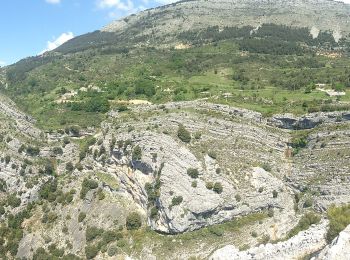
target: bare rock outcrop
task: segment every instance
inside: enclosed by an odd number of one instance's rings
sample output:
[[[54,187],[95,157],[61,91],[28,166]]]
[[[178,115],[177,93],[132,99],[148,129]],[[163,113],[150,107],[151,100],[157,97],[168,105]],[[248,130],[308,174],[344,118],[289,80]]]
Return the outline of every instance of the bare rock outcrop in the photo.
[[[328,220],[323,220],[320,224],[311,226],[308,230],[300,232],[299,234],[286,241],[275,244],[267,244],[252,248],[246,251],[239,251],[236,247],[229,245],[214,252],[212,256],[208,259],[213,260],[258,260],[269,259],[273,260],[288,259],[298,259],[311,254],[323,248],[326,244],[325,236],[327,231],[328,224]]]
[[[315,260],[342,260],[349,259],[350,257],[350,224],[346,229],[341,232],[338,237],[335,238],[330,245],[328,245],[319,253],[317,257],[313,258]]]

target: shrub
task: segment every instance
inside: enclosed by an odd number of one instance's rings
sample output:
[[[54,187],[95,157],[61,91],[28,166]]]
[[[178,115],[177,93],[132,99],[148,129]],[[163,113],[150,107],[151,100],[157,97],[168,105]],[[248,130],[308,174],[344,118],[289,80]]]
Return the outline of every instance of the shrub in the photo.
[[[115,231],[105,231],[102,236],[103,243],[107,245],[108,244],[114,241],[118,240],[119,236],[119,235],[120,234]]]
[[[28,146],[26,150],[26,153],[30,156],[35,156],[39,155],[40,151],[38,147]]]
[[[100,250],[96,247],[98,246],[93,245],[89,245],[85,247],[85,254],[87,258],[88,259],[92,259],[96,257],[99,251]]]
[[[224,232],[223,228],[219,226],[210,226],[208,229],[209,232],[217,236],[223,236]]]
[[[199,140],[201,138],[202,134],[200,132],[196,132],[194,135],[195,139]]]
[[[5,158],[5,163],[8,164],[9,164],[10,160],[11,162],[11,157],[8,155],[6,155]]]
[[[82,212],[80,212],[78,216],[78,222],[82,222],[86,217],[86,213]]]
[[[172,202],[171,206],[176,206],[181,204],[183,200],[183,197],[181,196],[177,196],[172,198]]]
[[[303,205],[304,208],[308,208],[312,206],[313,204],[313,202],[312,197],[311,199],[310,197],[306,199]]]
[[[47,175],[53,175],[54,173],[54,166],[52,162],[53,161],[47,160],[46,160],[44,168],[43,173]]]
[[[240,202],[242,198],[241,197],[239,194],[236,194],[235,197],[236,201],[239,202]]]
[[[158,208],[156,207],[152,207],[150,213],[150,218],[152,219],[156,219],[158,216]]]
[[[256,231],[252,231],[251,233],[252,237],[256,238],[258,235]]]
[[[223,190],[223,187],[221,183],[220,182],[216,182],[213,187],[213,191],[214,191],[219,194],[221,194]]]
[[[8,196],[7,200],[7,204],[13,208],[19,207],[21,203],[21,199],[16,196],[16,194],[12,194]]]
[[[65,167],[68,172],[72,172],[74,170],[74,166],[73,166],[72,162],[68,162],[67,164],[66,162],[66,167]]]
[[[142,225],[141,216],[136,212],[131,212],[127,217],[126,222],[126,226],[128,230],[135,230],[139,229]]]
[[[268,172],[271,172],[272,168],[268,163],[264,163],[262,166],[263,169]]]
[[[197,181],[193,181],[191,185],[194,189],[195,188],[197,187]]]
[[[117,247],[113,246],[110,246],[107,252],[108,252],[108,256],[112,257],[116,255],[118,251]]]
[[[212,158],[213,159],[217,159],[217,155],[215,151],[209,151],[208,154],[208,156]]]
[[[132,155],[132,160],[135,161],[140,161],[142,158],[142,148],[141,150],[140,146],[137,145],[133,150]]]
[[[263,186],[262,188],[261,186],[258,191],[260,193],[262,193],[264,190]]]
[[[328,242],[330,242],[343,230],[350,224],[350,205],[343,205],[345,206],[337,207],[333,206],[328,209],[327,214],[328,218],[330,221],[329,229],[327,233],[327,238]]]
[[[206,188],[210,190],[212,190],[214,188],[214,184],[211,182],[206,182]]]
[[[277,198],[278,194],[279,193],[275,190],[273,190],[273,198]]]
[[[86,195],[90,190],[95,189],[98,187],[98,183],[96,181],[87,179],[85,178],[82,183],[82,186],[80,194],[80,198],[83,199],[84,199]]]
[[[54,147],[53,149],[53,153],[56,155],[62,155],[63,153],[63,151],[61,147]]]
[[[4,206],[0,206],[0,216],[4,214],[5,214],[5,210]]]
[[[87,227],[86,232],[86,240],[89,242],[93,240],[98,237],[102,236],[103,232],[103,229],[102,229],[95,227]]]
[[[190,177],[194,179],[198,178],[199,173],[198,169],[190,168],[187,170],[187,173]]]
[[[268,211],[268,217],[272,218],[274,216],[274,212],[273,208],[270,208]]]
[[[187,130],[186,129],[183,125],[179,125],[178,131],[177,134],[178,138],[182,141],[186,143],[190,143],[191,139],[191,133]]]
[[[311,225],[319,223],[320,219],[321,219],[320,216],[317,215],[313,213],[306,213],[306,214],[302,216],[302,217],[299,221],[296,227],[295,227],[288,233],[288,237],[290,238],[296,235],[301,231],[308,229]]]

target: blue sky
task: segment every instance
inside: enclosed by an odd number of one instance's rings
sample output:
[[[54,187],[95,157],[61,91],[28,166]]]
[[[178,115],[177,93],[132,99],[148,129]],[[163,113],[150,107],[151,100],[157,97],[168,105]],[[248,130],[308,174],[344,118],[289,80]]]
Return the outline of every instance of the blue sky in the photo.
[[[8,65],[24,57],[36,55],[46,50],[52,49],[68,39],[75,36],[99,29],[113,20],[137,11],[169,3],[176,1],[168,0],[1,0],[0,11],[0,66]]]

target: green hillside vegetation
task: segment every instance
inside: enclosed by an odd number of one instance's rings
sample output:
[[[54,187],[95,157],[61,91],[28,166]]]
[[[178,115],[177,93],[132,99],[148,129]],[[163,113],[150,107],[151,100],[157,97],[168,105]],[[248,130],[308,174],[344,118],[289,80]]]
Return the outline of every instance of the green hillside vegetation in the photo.
[[[330,111],[350,108],[349,95],[332,99],[323,92],[316,89],[316,83],[327,84],[328,88],[347,91],[350,86],[349,53],[349,44],[344,38],[337,44],[328,32],[321,32],[319,38],[313,39],[306,28],[295,29],[290,27],[267,24],[251,35],[251,27],[227,28],[221,31],[216,26],[199,32],[185,32],[177,37],[183,42],[191,44],[191,48],[184,49],[144,47],[131,47],[122,42],[115,44],[116,35],[102,36],[106,34],[97,32],[79,37],[63,45],[55,53],[49,53],[44,56],[25,59],[6,69],[8,88],[2,90],[16,101],[22,109],[37,118],[39,126],[49,129],[63,128],[67,125],[79,125],[83,127],[98,125],[110,109],[121,107],[120,101],[142,99],[158,104],[171,101],[182,101],[206,98],[211,102],[222,103],[255,110],[267,115],[288,111],[298,114],[317,111]],[[102,43],[90,48],[80,48],[89,37],[100,39]],[[62,97],[73,91],[77,92],[62,102]],[[334,58],[326,55],[333,52],[340,55]]]

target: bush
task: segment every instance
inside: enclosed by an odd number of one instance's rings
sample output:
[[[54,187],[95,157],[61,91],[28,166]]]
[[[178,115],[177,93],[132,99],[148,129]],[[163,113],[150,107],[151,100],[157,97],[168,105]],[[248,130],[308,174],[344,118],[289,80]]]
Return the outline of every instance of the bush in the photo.
[[[108,251],[108,256],[112,257],[116,255],[118,251],[117,247],[113,246],[111,246],[111,248],[110,246],[108,250],[107,253]]]
[[[191,185],[191,187],[196,188],[197,186],[197,181],[193,181]]]
[[[126,226],[128,230],[135,230],[139,229],[142,225],[141,217],[137,212],[133,212],[128,215],[126,221]]]
[[[223,228],[219,226],[210,226],[208,229],[209,232],[217,236],[221,236],[219,237],[223,236],[224,232]]]
[[[263,169],[268,172],[271,172],[272,168],[268,163],[264,163],[262,166]]]
[[[141,150],[140,146],[137,145],[133,150],[132,155],[132,160],[135,161],[140,161],[142,158],[142,148]]]
[[[268,217],[272,218],[274,216],[274,212],[273,208],[270,208],[268,211]]]
[[[177,134],[178,138],[182,141],[186,143],[190,143],[191,141],[191,133],[187,130],[186,129],[183,125],[179,125],[178,131]]]
[[[61,147],[54,147],[53,149],[53,153],[56,155],[62,155],[63,153],[63,151]]]
[[[239,202],[242,200],[241,196],[238,194],[236,194],[235,197],[236,201]]]
[[[306,199],[303,205],[304,208],[308,208],[312,206],[313,204],[313,202],[312,197],[311,199],[310,197]]]
[[[68,172],[72,172],[74,170],[74,166],[73,166],[72,162],[68,162],[66,165],[66,167],[65,167]]]
[[[89,242],[93,240],[98,237],[102,236],[103,232],[104,232],[103,229],[102,229],[95,227],[87,227],[86,232],[86,240]]]
[[[206,182],[206,188],[210,190],[212,190],[214,188],[214,184],[211,182]]]
[[[150,213],[150,218],[152,219],[156,219],[158,216],[158,211],[159,211],[157,207],[152,207]]]
[[[221,194],[223,190],[223,187],[221,183],[220,182],[216,182],[213,187],[213,191],[214,191],[219,194]]]
[[[82,212],[80,212],[78,216],[78,222],[82,222],[86,217],[86,213]]]
[[[16,194],[12,194],[8,196],[7,200],[7,204],[13,208],[19,207],[21,204],[21,199],[16,196]]]
[[[306,214],[302,216],[302,217],[299,221],[296,227],[295,227],[288,233],[288,237],[290,238],[296,235],[301,231],[308,229],[311,225],[319,223],[321,218],[317,215],[313,213],[306,213]]]
[[[8,164],[9,164],[10,160],[11,162],[11,157],[8,155],[6,155],[5,158],[5,163]]]
[[[277,198],[278,196],[278,192],[275,190],[273,190],[273,198]]]
[[[190,177],[194,179],[198,178],[199,173],[198,169],[190,168],[187,170],[187,173]]]
[[[183,200],[183,197],[181,196],[177,196],[172,198],[172,202],[171,206],[176,206],[181,204]]]
[[[96,181],[87,179],[85,178],[82,183],[82,186],[80,194],[80,198],[83,199],[84,199],[86,195],[90,190],[95,189],[98,187],[98,183]]]
[[[338,236],[340,232],[344,230],[350,223],[350,205],[343,205],[345,206],[337,207],[333,206],[328,209],[327,214],[328,218],[330,221],[329,229],[327,233],[327,239],[329,243],[337,236]]]
[[[40,151],[38,147],[34,147],[30,146],[28,148],[27,146],[26,153],[30,156],[35,156],[39,155]]]
[[[209,151],[208,154],[208,156],[212,158],[213,159],[217,159],[217,155],[215,151]]]
[[[96,257],[99,251],[98,247],[94,245],[89,245],[85,247],[85,252],[87,259],[92,259]]]

